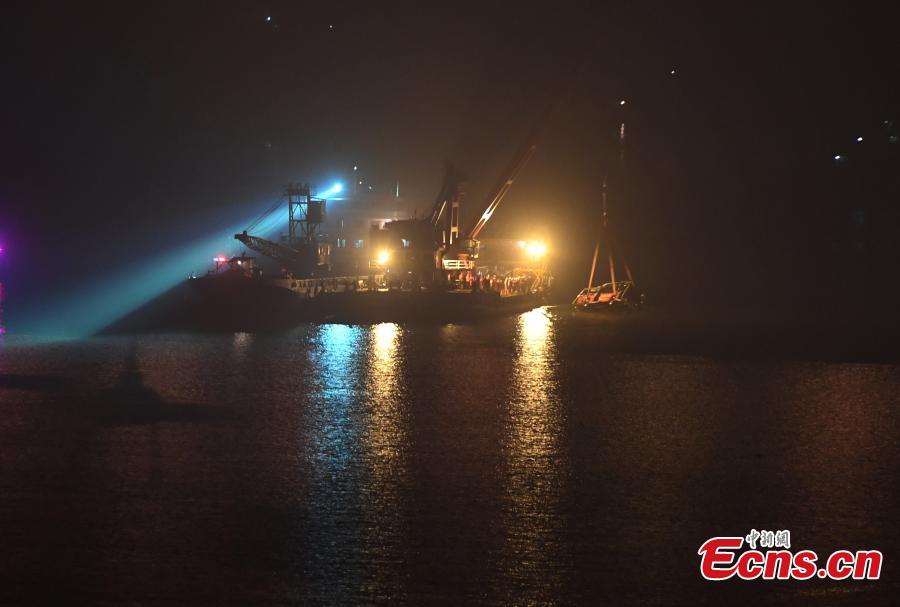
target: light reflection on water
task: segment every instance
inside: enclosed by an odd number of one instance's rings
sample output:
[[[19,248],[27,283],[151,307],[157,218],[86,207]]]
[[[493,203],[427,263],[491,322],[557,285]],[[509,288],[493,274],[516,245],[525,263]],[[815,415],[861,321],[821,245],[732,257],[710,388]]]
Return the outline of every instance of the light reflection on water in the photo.
[[[264,604],[432,604],[725,604],[727,597],[697,578],[696,548],[704,537],[779,526],[791,528],[798,544],[822,551],[844,546],[895,552],[900,544],[895,478],[900,460],[900,419],[896,402],[900,379],[897,366],[720,361],[715,359],[604,352],[594,325],[570,325],[556,312],[544,309],[486,324],[437,327],[310,325],[284,335],[148,336],[0,349],[0,533],[8,559],[0,558],[0,604],[25,604],[45,588],[104,603]],[[858,590],[887,605],[896,585],[884,580]],[[806,604],[809,595],[781,586],[756,586],[760,592],[783,592],[784,604]],[[141,399],[143,417],[128,419],[127,406]],[[840,599],[843,589],[816,585]]]
[[[313,356],[314,369],[318,374],[318,382],[310,382],[317,388],[314,392],[317,418],[312,439],[312,455],[317,465],[315,469],[324,477],[337,478],[341,472],[346,471],[357,447],[361,426],[356,422],[354,409],[359,395],[359,377],[357,371],[362,353],[361,343],[363,335],[363,328],[343,325],[324,325],[320,330]]]
[[[349,603],[362,582],[359,555],[362,551],[362,527],[358,515],[363,497],[360,493],[360,470],[357,464],[364,423],[360,418],[361,382],[360,372],[364,354],[364,328],[341,325],[322,325],[313,339],[313,347],[310,353],[313,373],[317,375],[300,384],[304,389],[309,385],[309,393],[296,394],[299,416],[305,403],[312,409],[305,415],[306,439],[301,445],[301,455],[306,461],[305,470],[311,478],[309,492],[304,498],[308,515],[298,539],[317,538],[313,545],[295,547],[304,551],[304,575],[310,583],[309,594],[318,602],[328,597],[337,603]],[[342,571],[343,583],[334,585],[327,572],[335,570]]]
[[[248,355],[249,350],[253,343],[254,337],[253,333],[242,332],[234,333],[233,340],[233,350],[235,360],[240,363],[245,361]]]
[[[516,603],[525,604],[545,603],[559,596],[564,561],[559,532],[563,526],[560,499],[564,484],[564,458],[560,448],[562,421],[556,374],[557,364],[552,321],[549,310],[541,308],[519,315],[516,328],[516,349],[514,371],[510,389],[505,433],[502,448],[505,456],[504,493],[506,501],[502,511],[502,524],[506,537],[500,557],[500,568],[506,575],[502,596],[513,597]]]
[[[326,540],[312,549],[323,568],[339,572],[342,583],[337,585],[342,594],[334,595],[333,580],[314,578],[313,596],[350,603],[356,595],[388,600],[401,589],[403,528],[401,491],[406,474],[407,427],[400,383],[401,357],[397,349],[402,332],[398,325],[387,323],[368,327],[337,325],[323,325],[315,339],[313,368],[319,377],[313,388],[315,415],[306,417],[310,443],[306,455],[310,463],[309,473],[313,476],[312,491],[306,498],[316,530],[310,534]],[[378,562],[379,567],[365,567],[363,555]]]
[[[402,593],[403,561],[402,547],[406,542],[406,529],[401,492],[407,476],[408,439],[407,414],[404,405],[400,374],[403,359],[398,349],[402,331],[396,323],[382,323],[369,328],[369,347],[366,372],[366,397],[362,404],[364,408],[363,427],[361,438],[367,477],[362,489],[366,507],[365,541],[368,551],[382,566],[368,569],[365,596],[381,601],[393,598]]]
[[[398,325],[391,323],[383,323],[370,328],[370,350],[367,362],[366,390],[368,398],[366,404],[366,422],[363,439],[369,454],[376,478],[383,480],[394,480],[401,471],[399,467],[402,463],[405,427],[405,414],[400,405],[401,390],[399,384],[399,370],[402,362],[397,351],[400,334]]]

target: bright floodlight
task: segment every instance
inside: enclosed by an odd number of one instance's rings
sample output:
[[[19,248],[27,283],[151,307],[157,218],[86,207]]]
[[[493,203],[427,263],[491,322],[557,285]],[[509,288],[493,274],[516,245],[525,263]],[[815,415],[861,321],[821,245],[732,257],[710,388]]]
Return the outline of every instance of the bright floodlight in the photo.
[[[389,251],[385,250],[380,250],[377,255],[376,261],[380,265],[384,265],[390,260],[390,255]]]
[[[622,99],[619,103],[620,106],[624,106],[626,104],[626,100]]]
[[[834,160],[839,161],[841,160],[842,156],[838,154],[834,156]]]
[[[325,190],[318,193],[318,197],[327,198],[336,194],[340,193],[343,189],[343,184],[339,182],[335,182],[331,187]]]
[[[528,243],[525,250],[529,257],[534,259],[538,259],[544,256],[547,252],[547,248],[545,244],[537,241],[533,241]]]
[[[859,136],[861,137],[857,137],[856,141],[859,142],[863,142],[863,137]]]

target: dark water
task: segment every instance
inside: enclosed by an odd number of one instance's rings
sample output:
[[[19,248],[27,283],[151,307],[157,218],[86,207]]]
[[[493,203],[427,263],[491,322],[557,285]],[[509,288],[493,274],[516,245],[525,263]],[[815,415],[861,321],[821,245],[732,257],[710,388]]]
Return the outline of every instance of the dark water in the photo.
[[[549,310],[536,310],[521,316],[475,326],[308,326],[280,335],[118,337],[40,346],[7,341],[0,354],[0,603],[263,604],[431,603],[668,605],[741,603],[752,599],[781,604],[895,604],[898,588],[900,419],[897,408],[900,367],[881,364],[740,361],[702,357],[612,353],[601,347],[607,324],[586,322]],[[883,580],[867,582],[703,582],[696,549],[711,535],[744,535],[751,529],[790,529],[795,549],[879,548],[885,555]]]

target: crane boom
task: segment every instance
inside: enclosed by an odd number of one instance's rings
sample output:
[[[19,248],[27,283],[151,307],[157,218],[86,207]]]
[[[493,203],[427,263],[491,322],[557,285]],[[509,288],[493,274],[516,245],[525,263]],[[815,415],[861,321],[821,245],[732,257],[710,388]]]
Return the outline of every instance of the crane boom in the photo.
[[[521,172],[533,156],[538,148],[538,142],[547,123],[558,105],[563,99],[559,97],[546,107],[534,123],[531,132],[523,145],[518,151],[504,172],[497,186],[493,189],[483,212],[479,218],[465,234],[464,239],[470,242],[477,241],[478,236],[511,188]]]
[[[233,236],[248,248],[254,251],[279,262],[284,267],[292,272],[307,273],[310,267],[314,267],[316,256],[315,250],[311,247],[305,246],[298,250],[270,240],[243,232]]]
[[[283,196],[265,213],[241,233],[233,236],[248,248],[280,263],[283,268],[296,275],[304,276],[313,274],[322,263],[327,263],[327,248],[325,262],[320,258],[320,250],[315,233],[325,217],[325,199],[311,196],[309,184],[296,185],[291,183],[287,188]],[[282,243],[247,233],[277,209],[286,198],[288,209],[288,238]]]
[[[537,144],[532,139],[525,146],[517,155],[504,173],[501,182],[493,189],[494,193],[481,216],[469,230],[466,234],[467,239],[475,240],[501,202],[513,185],[516,179],[537,149]]]
[[[451,163],[447,162],[445,170],[445,175],[442,184],[432,208],[432,212],[430,220],[432,226],[437,226],[441,217],[447,210],[448,205],[457,194],[460,186],[461,178],[460,174],[457,170]]]

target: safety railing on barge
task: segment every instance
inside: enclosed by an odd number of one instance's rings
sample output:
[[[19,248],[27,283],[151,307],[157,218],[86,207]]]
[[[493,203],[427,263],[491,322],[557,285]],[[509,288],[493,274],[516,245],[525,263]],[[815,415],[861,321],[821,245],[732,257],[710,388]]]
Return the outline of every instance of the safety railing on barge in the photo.
[[[374,287],[370,287],[368,277],[353,276],[300,279],[282,279],[288,282],[288,288],[301,296],[312,297],[325,293],[366,292],[372,292],[380,290],[378,286],[383,282],[383,275],[375,275],[374,280]]]

